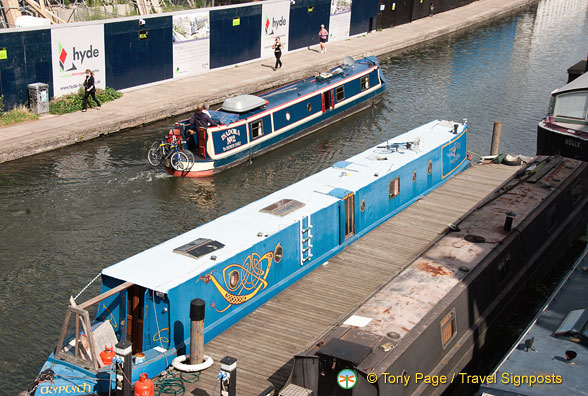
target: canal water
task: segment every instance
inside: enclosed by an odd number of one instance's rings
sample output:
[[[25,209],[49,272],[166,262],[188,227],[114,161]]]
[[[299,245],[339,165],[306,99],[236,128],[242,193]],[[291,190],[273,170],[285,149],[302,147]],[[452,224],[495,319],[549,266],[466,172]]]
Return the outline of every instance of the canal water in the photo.
[[[253,161],[208,179],[194,180],[173,178],[147,164],[146,151],[152,141],[166,133],[173,119],[63,149],[0,165],[0,394],[12,396],[27,387],[56,343],[70,295],[75,295],[105,267],[240,207],[398,134],[434,119],[468,120],[470,125],[469,148],[476,153],[488,154],[493,121],[503,121],[501,151],[515,154],[534,155],[537,123],[546,113],[550,92],[566,83],[566,69],[587,55],[588,3],[584,0],[543,0],[532,8],[483,26],[418,46],[381,62],[389,87],[381,104]],[[94,282],[78,300],[83,301],[97,293],[99,282]]]

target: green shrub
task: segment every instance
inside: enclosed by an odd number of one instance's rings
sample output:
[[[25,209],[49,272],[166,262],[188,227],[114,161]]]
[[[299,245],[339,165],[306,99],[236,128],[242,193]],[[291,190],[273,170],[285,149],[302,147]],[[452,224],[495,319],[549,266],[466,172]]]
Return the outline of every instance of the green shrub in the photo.
[[[84,90],[84,88],[80,88],[77,94],[72,94],[57,98],[51,100],[49,104],[49,110],[51,114],[64,114],[82,110]],[[98,89],[96,91],[96,97],[100,103],[111,101],[121,97],[123,94],[110,87],[106,87],[106,90]],[[96,105],[90,96],[88,104],[90,108]]]
[[[21,122],[33,120],[37,120],[39,117],[38,115],[34,114],[26,107],[21,105],[16,107],[12,110],[4,112],[0,116],[0,126],[6,126]],[[0,97],[2,99],[4,97]]]

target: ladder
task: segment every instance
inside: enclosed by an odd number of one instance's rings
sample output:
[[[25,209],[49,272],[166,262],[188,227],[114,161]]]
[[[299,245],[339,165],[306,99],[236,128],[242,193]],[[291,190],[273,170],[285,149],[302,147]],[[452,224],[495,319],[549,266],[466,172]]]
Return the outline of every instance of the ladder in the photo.
[[[310,218],[310,214],[302,217],[299,221],[300,225],[300,264],[301,266],[312,259],[312,235],[311,231],[313,226],[311,225]]]

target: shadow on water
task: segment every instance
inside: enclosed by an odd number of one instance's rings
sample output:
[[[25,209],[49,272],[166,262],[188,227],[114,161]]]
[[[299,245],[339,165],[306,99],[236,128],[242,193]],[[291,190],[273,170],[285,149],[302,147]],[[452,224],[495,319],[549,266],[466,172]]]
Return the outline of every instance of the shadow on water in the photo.
[[[535,151],[536,124],[545,115],[550,91],[565,84],[565,70],[586,54],[585,42],[588,32],[586,1],[570,0],[563,11],[552,5],[558,0],[542,0],[538,7],[484,26],[412,48],[381,63],[390,87],[380,104],[286,146],[208,179],[176,179],[146,162],[147,149],[155,138],[165,135],[174,120],[167,120],[59,150],[0,165],[0,286],[0,350],[0,389],[8,395],[18,394],[32,380],[56,342],[69,296],[76,294],[103,268],[247,204],[392,137],[434,119],[470,120],[469,148],[478,153],[487,153],[493,120],[503,121],[502,151],[532,155]],[[86,291],[81,300],[98,292],[98,281]]]

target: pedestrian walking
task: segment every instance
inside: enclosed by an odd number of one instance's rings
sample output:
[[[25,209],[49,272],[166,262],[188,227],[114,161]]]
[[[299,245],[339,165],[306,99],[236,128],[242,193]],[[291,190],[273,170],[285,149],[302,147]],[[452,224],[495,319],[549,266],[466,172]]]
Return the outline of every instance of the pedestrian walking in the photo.
[[[83,107],[82,112],[87,112],[88,98],[90,94],[97,105],[97,109],[100,110],[101,106],[95,95],[96,90],[95,85],[94,73],[90,69],[86,69],[86,76],[85,80],[83,84],[84,88]]]
[[[321,24],[321,28],[318,34],[320,43],[321,53],[326,53],[326,48],[325,44],[327,41],[329,32],[325,29],[324,25]]]
[[[273,69],[275,71],[278,67],[282,67],[281,57],[282,53],[282,49],[283,45],[280,40],[280,37],[276,37],[274,43],[272,47],[274,50],[276,61],[275,65]]]

